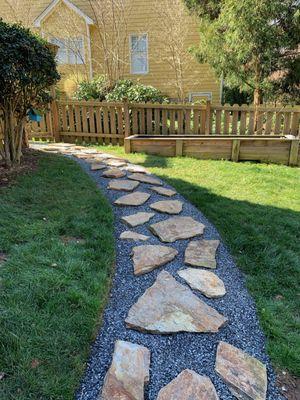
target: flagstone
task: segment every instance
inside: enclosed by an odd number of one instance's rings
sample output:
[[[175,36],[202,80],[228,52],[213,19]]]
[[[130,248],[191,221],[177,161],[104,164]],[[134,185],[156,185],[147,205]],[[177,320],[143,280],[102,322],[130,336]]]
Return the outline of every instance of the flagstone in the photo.
[[[176,191],[162,187],[158,186],[152,186],[150,189],[161,195],[168,196],[166,197],[171,197],[175,195],[176,193]]]
[[[106,163],[106,165],[113,167],[119,167],[117,168],[125,166],[127,164],[126,161],[122,160],[114,159],[107,159],[109,160],[104,160],[102,161]]]
[[[121,197],[117,199],[114,203],[117,205],[124,206],[138,206],[143,204],[150,198],[150,194],[143,192],[135,192]]]
[[[121,178],[127,175],[126,174],[126,173],[117,168],[113,168],[106,170],[102,175],[103,177],[108,178]]]
[[[267,391],[267,374],[266,367],[262,362],[237,348],[225,342],[220,342],[217,349],[216,365],[215,367],[216,371],[226,383],[227,383],[232,394],[239,399],[244,400],[265,400]]]
[[[138,182],[133,181],[129,180],[122,180],[114,179],[116,180],[112,180],[109,182],[108,189],[114,190],[125,191],[132,191],[138,187],[140,183]]]
[[[208,271],[191,268],[186,268],[188,269],[178,271],[178,275],[186,281],[191,288],[199,291],[207,297],[210,298],[217,298],[222,297],[226,294],[226,290],[223,282],[217,275],[213,273]]]
[[[126,172],[135,173],[141,173],[145,174],[148,173],[147,169],[139,165],[129,164],[128,165],[122,168],[122,169],[128,171]]]
[[[200,267],[204,267],[214,269],[217,267],[216,256],[216,252],[220,243],[219,240],[199,240],[190,242],[185,252],[185,263],[194,266]]]
[[[144,387],[149,381],[150,352],[146,347],[128,342],[124,341],[116,341],[115,346],[112,363],[105,377],[103,388],[100,398],[102,400],[144,400]]]
[[[129,225],[129,226],[134,227],[141,225],[142,225],[147,222],[153,217],[155,216],[155,213],[142,212],[138,212],[138,213],[122,217],[121,216],[121,220]]]
[[[168,219],[157,223],[150,226],[149,229],[156,235],[157,235],[162,242],[173,242],[177,240],[191,238],[195,236],[203,234],[205,226],[201,223],[195,220],[191,217],[172,217]]]
[[[106,168],[106,165],[105,164],[97,163],[93,163],[93,165],[92,163],[90,167],[91,171],[93,171],[102,170]]]
[[[120,239],[124,240],[141,241],[146,241],[151,237],[132,231],[125,231],[120,235]]]
[[[153,177],[153,176],[141,173],[135,173],[127,177],[130,179],[145,183],[156,185],[163,185],[162,181],[161,181],[157,178]]]
[[[133,253],[134,275],[141,275],[150,272],[156,268],[166,264],[174,259],[178,255],[178,251],[172,247],[157,245],[144,245],[140,246],[133,247]]]
[[[160,391],[158,395],[157,400],[220,400],[217,394],[214,386],[210,379],[206,376],[202,376],[191,370],[187,369],[179,374],[176,378],[163,388]]]
[[[159,201],[154,203],[150,205],[150,208],[163,213],[172,214],[178,214],[182,211],[183,205],[184,204],[180,201],[176,200],[168,200],[166,201]]]
[[[179,283],[166,271],[162,271],[158,276],[155,282],[138,300],[130,309],[126,321],[127,327],[141,331],[157,334],[168,334],[178,332],[217,332],[227,322],[227,318],[218,313],[215,309],[211,307],[201,300],[187,287]]]

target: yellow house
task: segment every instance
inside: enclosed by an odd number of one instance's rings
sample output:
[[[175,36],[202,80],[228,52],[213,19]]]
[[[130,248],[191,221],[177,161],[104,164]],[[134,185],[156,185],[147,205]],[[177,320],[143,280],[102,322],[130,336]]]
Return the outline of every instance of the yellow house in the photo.
[[[129,78],[156,87],[171,98],[195,100],[199,98],[207,98],[219,104],[222,93],[222,84],[207,64],[199,64],[189,49],[197,45],[199,38],[197,22],[184,7],[182,0],[31,0],[18,1],[10,0],[0,0],[0,15],[4,20],[13,21],[21,20],[24,24],[39,32],[43,37],[59,46],[57,58],[62,79],[60,85],[63,91],[71,95],[79,81],[92,78],[100,74],[106,74],[111,82],[118,78]]]

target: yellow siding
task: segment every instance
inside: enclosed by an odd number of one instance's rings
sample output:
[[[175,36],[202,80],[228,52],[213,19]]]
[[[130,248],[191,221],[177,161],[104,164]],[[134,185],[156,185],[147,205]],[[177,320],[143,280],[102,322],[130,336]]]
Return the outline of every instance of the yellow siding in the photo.
[[[175,76],[174,72],[163,56],[164,49],[163,40],[154,26],[159,16],[154,0],[129,0],[129,5],[127,25],[127,31],[124,30],[124,48],[126,53],[123,58],[124,72],[124,78],[137,79],[144,84],[151,85],[160,89],[167,95],[175,98],[177,93],[174,82]],[[52,14],[44,20],[41,29],[46,36],[50,33],[59,37],[66,34],[67,29],[69,37],[83,36],[85,41],[85,55],[86,65],[72,65],[58,66],[62,76],[61,88],[71,94],[77,81],[88,77],[90,71],[88,45],[89,44],[85,20],[68,9],[63,5],[58,5]],[[209,66],[204,64],[200,64],[193,58],[190,63],[184,87],[186,97],[191,92],[211,92],[213,102],[220,102],[220,83]],[[145,75],[130,75],[129,38],[130,34],[140,34],[147,33],[149,46],[149,73]],[[33,21],[50,4],[50,0],[40,0],[20,2],[22,9],[15,10],[14,16],[8,8],[6,1],[0,0],[0,15],[9,20],[16,19],[16,15],[25,15]],[[94,75],[105,72],[104,60],[97,26],[90,26],[92,62]],[[197,21],[187,14],[186,23],[189,28],[186,48],[197,44],[199,39]],[[74,4],[87,15],[96,20],[88,1],[82,0],[72,0]],[[94,4],[99,6],[100,0],[93,0]],[[34,4],[30,8],[29,4]]]

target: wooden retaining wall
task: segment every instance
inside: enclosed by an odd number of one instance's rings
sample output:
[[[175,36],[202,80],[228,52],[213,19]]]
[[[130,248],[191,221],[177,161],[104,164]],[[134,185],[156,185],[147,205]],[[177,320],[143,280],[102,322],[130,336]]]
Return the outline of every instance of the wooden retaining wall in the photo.
[[[300,154],[299,139],[295,139],[278,136],[207,136],[204,135],[200,136],[148,136],[134,135],[125,139],[125,152],[129,153],[133,152],[172,157],[175,156],[187,156],[202,159],[207,159],[241,161],[252,161],[269,162],[294,166],[300,165]]]

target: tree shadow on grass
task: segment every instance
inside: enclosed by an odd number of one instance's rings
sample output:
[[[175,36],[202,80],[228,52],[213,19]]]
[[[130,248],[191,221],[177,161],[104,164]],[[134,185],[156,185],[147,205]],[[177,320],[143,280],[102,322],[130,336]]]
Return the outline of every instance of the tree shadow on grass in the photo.
[[[271,357],[276,366],[289,369],[293,374],[300,375],[300,357],[299,322],[300,299],[299,292],[300,270],[299,272],[300,258],[299,244],[300,240],[300,213],[292,210],[238,200],[219,195],[199,184],[193,184],[183,179],[173,178],[157,170],[156,175],[163,179],[194,205],[216,226],[224,241],[228,246],[238,266],[245,274],[248,288],[256,302],[260,320],[268,340],[268,350]],[[147,167],[168,168],[172,167],[172,159],[152,156],[147,156],[143,165]]]

